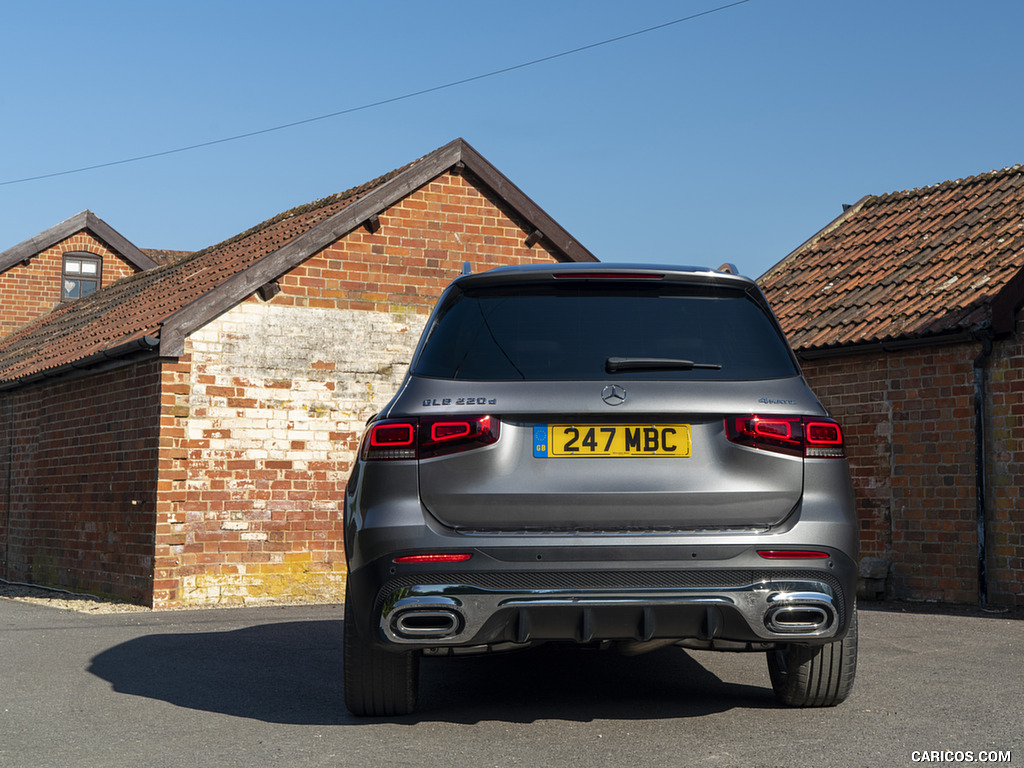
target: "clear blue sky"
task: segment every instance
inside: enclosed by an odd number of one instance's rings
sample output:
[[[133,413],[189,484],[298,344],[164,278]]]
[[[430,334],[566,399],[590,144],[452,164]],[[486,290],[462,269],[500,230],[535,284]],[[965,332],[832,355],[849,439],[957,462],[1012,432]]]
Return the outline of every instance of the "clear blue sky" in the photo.
[[[462,136],[601,259],[717,265],[730,260],[751,276],[759,275],[862,196],[924,186],[1024,162],[1024,53],[1024,3],[1017,0],[754,0],[668,27],[495,76],[280,131],[142,161],[21,183],[4,183],[203,143],[366,105],[561,53],[726,5],[730,0],[560,2],[556,0],[355,3],[306,0],[73,2],[36,1],[4,4],[0,138],[0,251],[88,207],[139,247],[193,250],[218,242],[286,209],[362,183]]]

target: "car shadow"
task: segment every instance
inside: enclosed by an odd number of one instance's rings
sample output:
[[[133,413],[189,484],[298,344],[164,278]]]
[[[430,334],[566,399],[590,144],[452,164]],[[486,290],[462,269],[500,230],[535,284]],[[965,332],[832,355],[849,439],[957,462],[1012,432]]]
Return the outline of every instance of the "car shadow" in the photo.
[[[420,710],[416,714],[417,721],[436,720],[470,724],[481,721],[533,722],[539,720],[591,721],[597,719],[670,719],[699,717],[736,708],[757,709],[778,707],[770,688],[724,682],[681,649],[670,647],[633,657],[586,647],[551,645],[513,653],[449,659],[425,659],[421,667]]]
[[[87,671],[109,682],[114,692],[165,701],[177,706],[278,723],[309,724],[333,724],[345,721],[342,701],[341,670],[342,621],[298,621],[263,624],[230,631],[189,632],[145,635],[109,648],[93,657]]]
[[[735,708],[776,708],[770,688],[724,682],[679,648],[666,648],[636,657],[567,646],[546,646],[514,653],[462,658],[424,658],[421,665],[420,705],[413,715],[389,720],[397,723],[442,722],[469,724],[485,721],[526,723],[538,720],[651,719],[698,717]],[[342,621],[303,621],[273,623],[224,632],[150,634],[122,643],[94,656],[87,671],[108,682],[115,692],[165,701],[181,707],[276,723],[323,725],[361,724],[375,721],[351,717],[342,703]]]

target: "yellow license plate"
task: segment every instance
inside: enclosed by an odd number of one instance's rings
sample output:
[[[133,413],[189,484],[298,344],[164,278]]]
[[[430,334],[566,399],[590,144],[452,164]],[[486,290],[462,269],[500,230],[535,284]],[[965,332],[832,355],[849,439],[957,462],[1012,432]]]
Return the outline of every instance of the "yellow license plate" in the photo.
[[[690,424],[664,424],[560,425],[535,425],[534,430],[534,456],[539,458],[556,457],[689,457],[691,452]]]

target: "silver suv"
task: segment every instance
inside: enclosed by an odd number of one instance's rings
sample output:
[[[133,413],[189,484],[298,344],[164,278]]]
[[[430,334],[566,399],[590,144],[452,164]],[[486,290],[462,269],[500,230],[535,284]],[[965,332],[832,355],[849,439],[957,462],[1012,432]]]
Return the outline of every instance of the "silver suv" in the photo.
[[[763,295],[749,278],[704,268],[595,264],[509,267],[459,278],[446,290],[430,318],[399,392],[368,425],[345,495],[345,543],[349,567],[344,626],[345,704],[354,715],[383,716],[409,713],[416,704],[420,655],[457,655],[528,647],[547,642],[590,644],[631,653],[673,644],[686,649],[765,652],[775,695],[789,706],[832,706],[846,699],[855,677],[857,647],[855,592],[858,531],[842,431],[811,392]]]

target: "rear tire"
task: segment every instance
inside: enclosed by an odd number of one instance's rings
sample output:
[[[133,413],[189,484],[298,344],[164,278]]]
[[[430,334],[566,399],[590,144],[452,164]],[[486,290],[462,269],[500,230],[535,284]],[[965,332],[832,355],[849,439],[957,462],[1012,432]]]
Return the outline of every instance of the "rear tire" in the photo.
[[[799,707],[829,707],[837,705],[846,699],[852,688],[856,674],[858,638],[857,612],[855,606],[851,614],[849,629],[844,639],[822,645],[810,646],[791,644],[769,652],[767,656],[769,672],[773,689],[777,699],[788,706]]]
[[[418,696],[419,656],[416,652],[389,653],[373,646],[361,637],[349,607],[350,603],[346,599],[344,611],[344,656],[344,695],[346,708],[355,716],[384,717],[410,714],[414,710]]]

